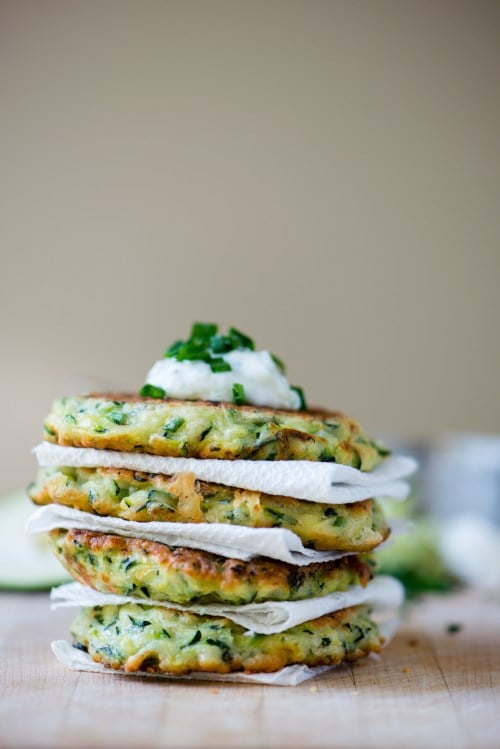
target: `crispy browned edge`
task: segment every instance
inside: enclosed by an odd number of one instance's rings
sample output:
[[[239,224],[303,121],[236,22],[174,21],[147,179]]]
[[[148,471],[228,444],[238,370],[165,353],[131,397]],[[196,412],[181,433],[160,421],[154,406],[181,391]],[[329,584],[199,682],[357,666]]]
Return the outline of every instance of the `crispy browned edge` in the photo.
[[[273,580],[278,584],[288,583],[289,576],[297,570],[296,566],[282,561],[259,557],[246,561],[233,558],[226,558],[207,551],[182,547],[170,547],[165,544],[148,540],[83,530],[72,529],[65,532],[65,542],[77,541],[95,553],[116,550],[121,550],[128,554],[147,552],[159,566],[165,565],[174,568],[179,565],[190,575],[204,579],[220,580],[224,578],[225,587],[230,587],[232,581],[236,584],[247,577],[252,580],[264,579],[269,582]],[[335,560],[321,563],[317,562],[299,568],[299,572],[313,573],[317,570],[341,570],[349,567],[359,574],[361,586],[365,586],[373,576],[372,567],[356,555],[347,555]],[[52,531],[52,535],[61,531]]]
[[[335,418],[350,419],[343,412],[333,411],[320,407],[314,407],[303,411],[282,409],[277,409],[265,406],[257,406],[245,405],[239,406],[231,402],[223,401],[185,400],[166,398],[162,399],[158,398],[144,397],[136,394],[128,393],[105,393],[93,392],[88,394],[74,397],[81,398],[103,399],[115,401],[138,402],[163,403],[175,406],[200,406],[216,408],[221,406],[233,409],[238,411],[252,413],[263,413],[272,414],[277,413],[287,416],[297,416],[304,417],[311,420],[320,419]]]

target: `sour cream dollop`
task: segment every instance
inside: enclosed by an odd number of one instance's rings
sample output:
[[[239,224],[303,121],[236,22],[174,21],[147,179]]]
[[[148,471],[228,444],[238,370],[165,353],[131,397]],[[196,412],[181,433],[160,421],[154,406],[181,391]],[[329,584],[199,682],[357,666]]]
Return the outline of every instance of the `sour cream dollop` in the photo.
[[[238,383],[243,386],[245,394],[245,402],[252,405],[293,410],[300,410],[300,396],[290,385],[287,378],[282,374],[268,351],[256,351],[236,349],[221,356],[231,367],[231,371],[213,372],[209,364],[202,361],[179,361],[174,358],[164,358],[156,362],[147,374],[146,383],[164,389],[167,397],[184,400],[233,401],[233,384]]]

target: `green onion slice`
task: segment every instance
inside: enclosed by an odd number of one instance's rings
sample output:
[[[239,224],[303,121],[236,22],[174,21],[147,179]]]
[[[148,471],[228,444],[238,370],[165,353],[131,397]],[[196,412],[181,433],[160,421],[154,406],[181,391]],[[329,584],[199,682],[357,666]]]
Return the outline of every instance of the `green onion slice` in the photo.
[[[171,358],[175,357],[184,344],[185,343],[181,340],[177,340],[167,349],[164,355],[167,358]]]
[[[185,341],[177,340],[166,350],[164,356],[168,358],[175,358],[179,361],[201,361],[210,364],[213,372],[222,372],[231,370],[230,364],[223,361],[220,355],[238,349],[255,350],[254,341],[248,336],[232,326],[227,335],[218,334],[218,325],[213,323],[203,323],[197,322],[192,325],[189,339]],[[282,367],[281,361],[278,366]]]
[[[249,349],[253,351],[255,347],[253,340],[240,331],[233,327],[229,328],[229,338],[233,344],[233,348],[238,348]]]
[[[217,324],[209,323],[200,323],[198,322],[193,324],[191,329],[190,340],[193,341],[208,342],[212,336],[216,335],[218,328]]]
[[[166,397],[166,391],[159,387],[149,384],[145,384],[140,391],[140,395],[144,397],[158,398],[161,399]]]
[[[307,410],[307,407],[305,398],[304,393],[302,388],[298,386],[291,386],[291,389],[295,391],[298,395],[300,400],[300,410]]]
[[[218,334],[213,336],[210,340],[210,345],[212,352],[217,353],[226,353],[234,349],[231,341],[229,337]]]
[[[279,370],[283,374],[285,374],[286,369],[284,363],[279,357],[274,354],[271,354],[271,357]]]
[[[245,402],[245,395],[244,386],[239,383],[234,383],[232,387],[233,402],[237,405],[243,405]]]
[[[216,357],[211,359],[210,364],[211,370],[215,373],[229,371],[231,371],[231,365],[222,358],[220,357]]]

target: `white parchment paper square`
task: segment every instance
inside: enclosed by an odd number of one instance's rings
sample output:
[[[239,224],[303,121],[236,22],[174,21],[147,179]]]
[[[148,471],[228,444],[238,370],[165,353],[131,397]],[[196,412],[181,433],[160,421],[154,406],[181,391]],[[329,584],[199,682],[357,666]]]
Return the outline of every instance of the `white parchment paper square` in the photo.
[[[227,524],[205,523],[138,522],[91,514],[56,504],[50,504],[37,509],[27,521],[26,532],[32,534],[47,532],[56,528],[89,530],[101,533],[112,533],[128,537],[141,538],[166,544],[170,546],[181,546],[203,550],[230,558],[235,558],[247,561],[256,556],[264,556],[301,566],[317,562],[331,561],[346,555],[346,552],[324,552],[306,548],[299,537],[290,530],[281,528],[252,528]]]
[[[408,496],[409,486],[405,479],[416,471],[417,463],[412,457],[390,456],[372,471],[366,472],[332,462],[227,460],[183,458],[170,458],[146,454],[61,446],[44,442],[33,449],[40,465],[48,467],[66,466],[71,467],[113,467],[169,475],[189,471],[202,480],[266,493],[331,504],[349,503],[373,497],[388,497],[401,500]]]
[[[365,586],[350,586],[346,591],[333,593],[329,595],[297,601],[273,601],[243,605],[205,604],[183,606],[166,601],[157,601],[99,592],[78,583],[70,583],[54,588],[51,592],[51,607],[119,605],[129,603],[138,603],[142,605],[160,606],[207,616],[225,617],[253,632],[264,634],[279,633],[299,624],[342,609],[366,603],[371,604],[374,621],[383,620],[385,616],[399,610],[404,598],[403,586],[396,579],[388,576],[377,576]]]

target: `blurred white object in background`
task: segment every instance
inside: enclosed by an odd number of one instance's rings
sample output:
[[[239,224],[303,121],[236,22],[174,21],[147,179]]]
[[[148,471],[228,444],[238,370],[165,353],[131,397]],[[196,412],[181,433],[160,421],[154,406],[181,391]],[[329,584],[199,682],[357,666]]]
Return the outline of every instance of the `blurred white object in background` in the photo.
[[[446,437],[433,447],[429,454],[423,477],[423,500],[426,510],[439,518],[440,532],[440,550],[445,562],[456,576],[465,583],[486,591],[500,593],[500,437],[495,435],[468,434]]]
[[[445,562],[461,581],[488,592],[495,593],[500,597],[500,531],[494,524],[477,514],[463,514],[452,518],[446,523],[442,523],[440,538],[440,550]]]
[[[500,435],[465,434],[454,436],[447,436],[433,445],[423,470],[423,484],[422,499],[427,510],[441,518],[445,518],[463,513],[474,514],[500,525]]]
[[[500,600],[500,435],[470,434],[443,435],[433,441],[411,444],[388,440],[390,446],[418,458],[421,469],[412,483],[414,492],[407,504],[390,509],[390,514],[403,513],[414,522],[413,533],[390,549],[381,553],[383,572],[397,575],[406,584],[408,596],[432,590],[445,590],[453,585],[453,579],[482,590]]]

